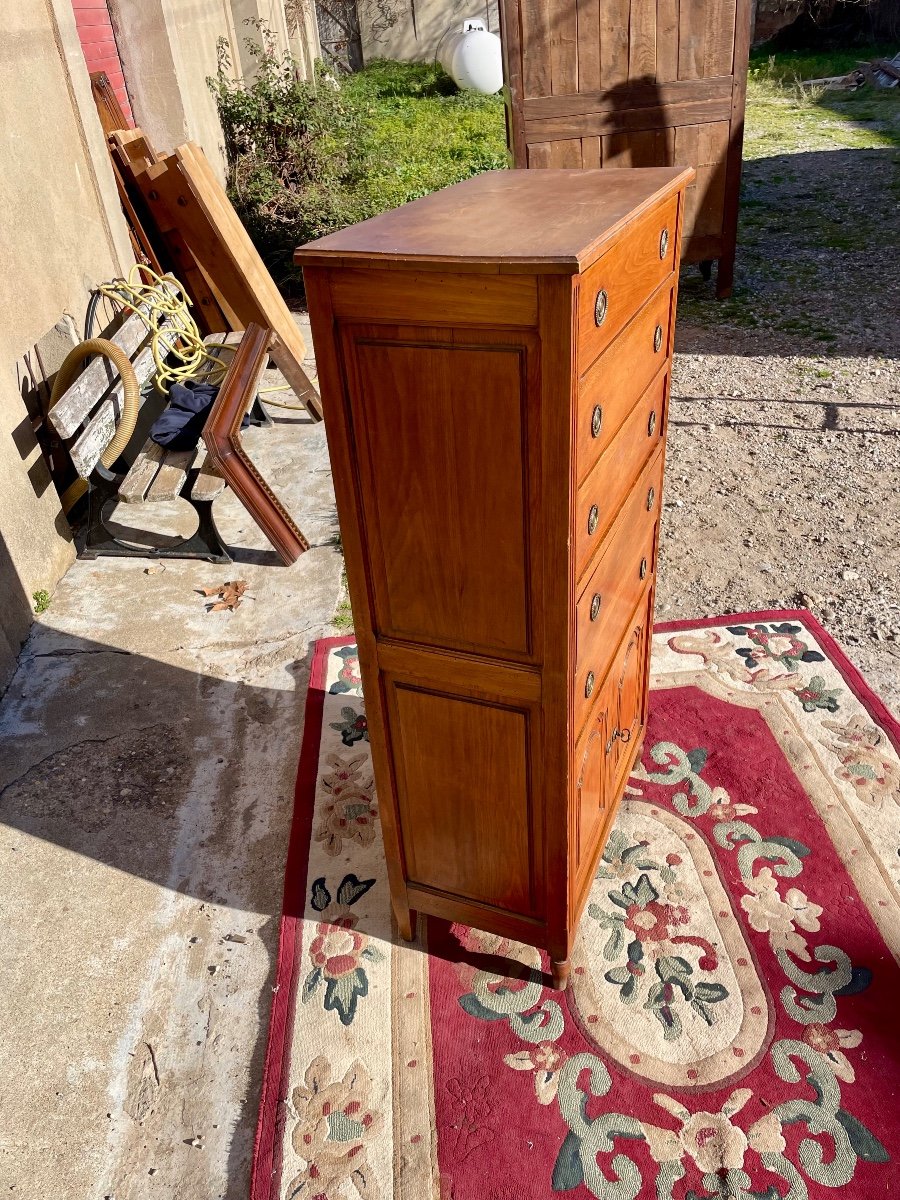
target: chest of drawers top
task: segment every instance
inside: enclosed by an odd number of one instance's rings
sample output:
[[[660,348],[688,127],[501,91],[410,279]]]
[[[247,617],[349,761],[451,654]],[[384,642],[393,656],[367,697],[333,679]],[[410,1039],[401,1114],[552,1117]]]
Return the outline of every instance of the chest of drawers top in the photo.
[[[615,241],[623,228],[675,195],[692,178],[691,170],[676,167],[623,170],[506,170],[487,172],[310,243],[296,250],[295,261],[302,266],[351,267],[360,266],[458,272],[546,274],[579,274],[589,270]]]

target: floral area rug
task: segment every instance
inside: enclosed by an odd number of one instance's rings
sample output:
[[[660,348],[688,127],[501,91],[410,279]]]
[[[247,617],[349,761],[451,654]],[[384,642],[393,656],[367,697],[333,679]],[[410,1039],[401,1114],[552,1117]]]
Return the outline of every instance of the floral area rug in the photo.
[[[529,947],[428,918],[417,945],[399,943],[392,921],[355,646],[337,639],[319,643],[309,696],[253,1180],[253,1200],[539,1200],[557,1195],[605,1200],[753,1200],[900,1197],[900,906],[900,770],[896,724],[824,630],[807,612],[767,612],[657,628],[654,634],[650,718],[642,764],[633,777],[598,870],[578,934],[569,989],[561,994],[541,985],[541,954]],[[492,954],[515,959],[506,978],[483,969]]]

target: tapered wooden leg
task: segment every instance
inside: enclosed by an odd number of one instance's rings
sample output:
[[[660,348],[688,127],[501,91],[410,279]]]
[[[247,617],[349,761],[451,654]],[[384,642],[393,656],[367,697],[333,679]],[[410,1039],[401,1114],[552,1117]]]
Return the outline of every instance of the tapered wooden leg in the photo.
[[[407,908],[402,912],[395,908],[395,915],[397,920],[398,930],[401,938],[407,942],[411,942],[415,940],[416,932],[416,919],[417,915],[415,910]]]
[[[553,987],[557,990],[565,990],[570,972],[570,960],[567,958],[562,960],[551,960],[552,979]]]

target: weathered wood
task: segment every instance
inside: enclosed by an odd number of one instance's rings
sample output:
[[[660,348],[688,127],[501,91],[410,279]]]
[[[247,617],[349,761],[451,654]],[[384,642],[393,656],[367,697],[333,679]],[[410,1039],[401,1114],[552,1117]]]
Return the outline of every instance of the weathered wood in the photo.
[[[733,80],[730,75],[702,80],[676,80],[665,84],[637,82],[628,87],[627,103],[623,104],[621,97],[610,95],[608,91],[586,89],[575,95],[536,97],[525,100],[523,106],[524,119],[530,122],[547,118],[576,117],[596,113],[614,113],[624,110],[678,106],[706,101],[717,100],[730,103],[733,89]]]
[[[49,420],[62,438],[68,438],[75,434],[107,391],[118,379],[116,370],[106,358],[95,357],[88,365],[79,377],[60,398],[49,413]],[[108,338],[132,359],[140,383],[145,382],[149,375],[142,360],[139,367],[135,354],[149,338],[146,322],[138,314],[132,314],[117,331]],[[165,282],[166,290],[174,295],[175,289],[171,283]],[[149,313],[149,305],[141,305],[139,312]],[[121,386],[117,389],[121,396]]]
[[[715,98],[679,104],[588,113],[574,120],[569,117],[549,118],[538,121],[525,121],[526,136],[529,140],[552,141],[569,139],[577,132],[580,136],[597,135],[680,127],[729,120],[731,113],[731,98]],[[651,165],[665,165],[660,162]]]
[[[194,463],[194,469],[198,472],[191,489],[191,495],[194,500],[200,502],[210,502],[223,492],[226,486],[226,482],[209,458],[204,446],[198,448],[198,456]]]
[[[165,449],[153,441],[148,439],[119,488],[118,498],[126,503],[142,502],[158,471],[166,453]]]
[[[186,482],[188,472],[196,459],[197,451],[196,447],[185,451],[166,451],[145,498],[147,502],[162,502],[174,500],[179,497]]]

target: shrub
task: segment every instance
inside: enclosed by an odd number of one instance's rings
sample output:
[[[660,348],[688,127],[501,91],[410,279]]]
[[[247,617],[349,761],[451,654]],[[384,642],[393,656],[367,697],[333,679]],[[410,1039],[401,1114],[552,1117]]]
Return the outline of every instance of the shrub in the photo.
[[[291,256],[296,246],[479,172],[506,165],[502,101],[498,98],[460,92],[439,66],[378,62],[356,75],[339,79],[319,63],[313,81],[299,81],[292,57],[278,54],[269,31],[260,23],[255,23],[262,41],[247,41],[258,67],[253,81],[231,80],[227,42],[220,41],[218,76],[207,81],[217,101],[228,164],[228,190],[236,209],[277,282],[289,290],[299,281]]]

